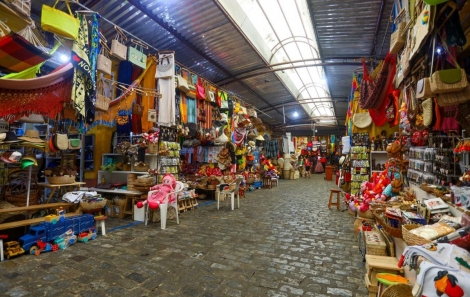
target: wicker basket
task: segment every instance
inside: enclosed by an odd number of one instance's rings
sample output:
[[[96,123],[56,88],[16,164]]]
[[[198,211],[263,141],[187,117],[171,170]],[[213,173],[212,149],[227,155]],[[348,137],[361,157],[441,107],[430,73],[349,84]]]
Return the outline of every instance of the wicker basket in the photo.
[[[370,219],[374,219],[374,215],[370,209],[368,210],[364,212],[363,212],[359,210],[356,212],[358,212],[358,216],[364,218]]]
[[[410,285],[406,284],[394,284],[385,289],[382,294],[381,297],[413,297],[412,291],[412,287]]]
[[[137,172],[147,172],[149,168],[149,166],[148,165],[142,166],[134,165],[134,171]]]
[[[156,154],[158,152],[158,148],[157,144],[149,143],[147,147],[148,149],[148,153],[151,154]]]
[[[21,193],[23,194],[11,195],[5,195],[5,201],[6,201],[18,207],[21,207],[26,206],[27,198],[27,193]],[[39,204],[41,195],[40,196],[39,190],[35,190],[30,192],[29,205],[37,205]]]
[[[382,236],[385,241],[387,248],[387,252],[390,257],[395,257],[395,244],[393,238],[385,232],[383,228],[378,228],[376,224],[374,229],[381,233]]]
[[[87,211],[88,210],[94,210],[103,208],[107,203],[107,199],[103,198],[101,200],[90,201],[90,202],[84,200],[80,201],[80,206],[81,206],[83,210]]]
[[[156,181],[155,177],[151,176],[149,177],[141,177],[137,178],[134,182],[135,185],[146,185],[151,184],[151,185],[155,184]]]
[[[397,29],[394,33],[391,34],[390,46],[390,50],[389,50],[391,54],[397,54],[403,47],[405,43],[405,37],[404,33],[405,33],[406,22],[402,22],[398,24]]]
[[[364,236],[366,247],[367,254],[372,255],[383,256],[387,256],[386,244],[380,233],[381,232],[375,231],[377,230],[373,230],[371,231],[364,231]]]
[[[100,94],[97,94],[96,99],[95,108],[100,111],[104,112],[108,111],[111,99],[107,97]]]
[[[113,199],[114,204],[120,206],[124,206],[126,203],[126,199],[124,198],[117,198],[117,197]]]
[[[386,211],[383,209],[379,209],[373,212],[376,219],[379,224],[383,229],[385,233],[393,237],[399,238],[403,238],[402,232],[402,228],[396,228],[389,225],[388,222],[383,219],[382,214]]]
[[[63,176],[48,176],[47,179],[50,185],[51,184],[57,185],[62,184],[70,184],[75,182],[75,176],[71,175],[65,175]]]
[[[347,209],[349,215],[356,216],[356,212],[351,210],[348,206]]]
[[[402,225],[402,229],[403,239],[408,246],[419,245],[427,244],[432,242],[428,240],[414,234],[410,232],[410,231],[419,227],[421,227],[421,225],[413,224],[405,224],[407,225]]]

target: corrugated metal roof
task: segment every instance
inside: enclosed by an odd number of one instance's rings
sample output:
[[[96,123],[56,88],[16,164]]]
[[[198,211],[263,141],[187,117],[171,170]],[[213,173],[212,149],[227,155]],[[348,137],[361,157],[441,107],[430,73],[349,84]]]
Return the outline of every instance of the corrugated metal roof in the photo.
[[[175,51],[177,61],[213,82],[232,78],[235,74],[249,71],[267,65],[255,49],[224,12],[217,0],[180,0],[176,1],[162,0],[130,0],[126,1],[116,0],[103,1],[95,0],[83,0],[79,2],[94,11],[99,12],[102,16],[158,49],[169,49]],[[340,56],[356,57],[376,55],[380,57],[385,55],[389,48],[390,30],[386,31],[393,0],[385,0],[381,21],[375,38],[376,26],[383,0],[305,0],[309,3],[311,17],[314,24],[322,57],[326,63],[329,58],[336,58]],[[292,102],[296,99],[273,72],[263,75],[235,81],[221,87],[229,90],[260,109],[267,109],[270,117],[263,116],[266,121],[283,122],[282,111],[282,103]],[[326,66],[325,70],[333,101],[339,97],[343,102],[335,103],[335,114],[341,118],[346,112],[346,105],[343,98],[347,98],[350,90],[352,72],[357,66],[345,66]],[[100,22],[102,32],[109,40],[115,37],[114,27],[106,22]],[[33,1],[33,13],[39,16],[42,3],[53,5],[56,0]],[[302,108],[288,105],[285,109],[288,115],[295,111],[302,113],[300,118],[307,117]],[[65,7],[62,2],[58,7]],[[275,105],[277,110],[272,110]]]

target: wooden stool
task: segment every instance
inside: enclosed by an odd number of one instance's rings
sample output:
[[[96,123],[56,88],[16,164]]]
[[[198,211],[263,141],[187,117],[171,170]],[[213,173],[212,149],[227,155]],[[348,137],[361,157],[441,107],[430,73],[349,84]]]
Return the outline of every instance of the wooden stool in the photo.
[[[103,215],[101,216],[97,216],[93,219],[95,219],[95,228],[97,235],[98,233],[99,226],[101,229],[101,235],[106,236],[105,221],[107,218],[107,217]]]
[[[398,259],[395,257],[380,256],[372,255],[366,255],[366,268],[365,283],[367,288],[369,292],[369,297],[375,297],[379,290],[379,285],[376,276],[379,273],[385,272],[386,273],[401,274],[405,273],[403,269],[398,267]]]
[[[334,188],[330,188],[330,196],[329,198],[328,209],[332,208],[330,207],[333,206],[337,206],[337,210],[340,210],[340,196],[341,190],[339,189]],[[338,195],[335,197],[337,198],[336,203],[333,203],[333,199],[334,194]]]
[[[271,178],[269,177],[264,177],[263,180],[263,188],[270,188],[272,187],[271,182]]]
[[[4,256],[3,243],[3,239],[8,239],[8,235],[0,235],[0,262],[3,261],[4,261]]]
[[[270,184],[271,182],[271,188],[275,185],[277,188],[278,184],[278,179],[276,178],[271,178]]]

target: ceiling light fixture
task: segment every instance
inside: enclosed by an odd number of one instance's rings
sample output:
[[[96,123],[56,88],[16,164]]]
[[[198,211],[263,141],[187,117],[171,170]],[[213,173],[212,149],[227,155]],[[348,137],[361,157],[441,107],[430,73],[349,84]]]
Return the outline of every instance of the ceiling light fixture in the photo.
[[[59,58],[61,62],[66,62],[70,60],[70,57],[64,54],[60,54]]]
[[[298,117],[298,113],[296,110],[293,115],[296,119]]]

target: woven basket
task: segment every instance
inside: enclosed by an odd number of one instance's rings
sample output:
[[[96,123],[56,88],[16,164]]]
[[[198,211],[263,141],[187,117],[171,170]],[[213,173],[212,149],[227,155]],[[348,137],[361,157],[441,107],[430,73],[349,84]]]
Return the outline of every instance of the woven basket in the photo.
[[[379,224],[383,229],[385,233],[393,237],[399,238],[403,238],[402,232],[402,228],[396,228],[389,225],[388,222],[383,219],[382,214],[386,211],[383,209],[379,209],[373,212],[376,219]]]
[[[75,176],[65,175],[63,176],[48,176],[47,179],[50,185],[51,184],[58,185],[61,184],[70,184],[75,182]]]
[[[146,185],[151,184],[151,185],[155,184],[156,181],[155,177],[151,176],[149,177],[141,177],[137,178],[134,182],[135,185]]]
[[[137,172],[147,172],[149,168],[149,166],[148,165],[142,166],[134,165],[134,171]]]
[[[381,297],[413,297],[412,291],[412,287],[410,285],[404,284],[396,284],[390,286],[386,289],[382,293]]]
[[[156,154],[158,152],[158,148],[157,144],[149,143],[147,147],[149,155],[150,154]]]
[[[364,212],[363,212],[359,210],[356,212],[358,212],[358,216],[362,218],[373,219],[375,218],[374,215],[370,209],[368,210]]]
[[[348,206],[347,208],[348,214],[354,216],[356,216],[356,212],[352,211]]]
[[[111,99],[107,97],[100,94],[97,94],[96,99],[95,107],[97,110],[105,112],[108,111]]]
[[[428,240],[414,234],[410,232],[410,231],[419,227],[421,227],[421,225],[413,224],[405,224],[407,225],[402,225],[402,229],[403,239],[408,246],[419,245],[427,244],[432,242]]]
[[[103,198],[99,201],[88,202],[83,200],[80,202],[80,206],[81,206],[83,210],[91,210],[100,209],[104,207],[107,203],[107,199]]]
[[[366,253],[370,255],[385,256],[387,256],[386,244],[380,232],[376,231],[377,230],[374,230],[370,231],[364,231],[364,237],[366,245]]]
[[[126,199],[124,198],[114,198],[113,200],[114,204],[120,206],[124,206],[126,202]]]
[[[11,195],[5,195],[5,201],[6,201],[18,207],[21,207],[26,206],[27,198],[27,193],[21,193],[23,194]],[[29,205],[37,205],[39,204],[41,195],[40,196],[39,190],[35,190],[30,192]]]
[[[464,103],[470,100],[470,83],[466,88],[460,91],[448,93],[439,94],[436,98],[437,104],[441,107],[446,107]]]
[[[460,69],[461,74],[461,78],[459,82],[449,84],[442,82],[439,75],[439,71],[435,71],[432,75],[430,80],[431,90],[434,94],[452,93],[461,91],[468,87],[467,77],[464,69]],[[454,105],[458,104],[463,102],[457,102],[457,98],[452,99],[454,96],[446,96],[450,99],[456,103],[451,104]],[[439,105],[441,106],[439,102],[440,95],[437,99]]]
[[[403,47],[405,43],[405,35],[404,35],[406,24],[405,22],[402,22],[398,24],[397,29],[394,33],[391,34],[390,47],[390,53],[393,54],[397,54]]]

